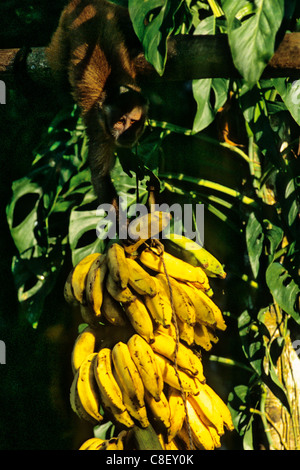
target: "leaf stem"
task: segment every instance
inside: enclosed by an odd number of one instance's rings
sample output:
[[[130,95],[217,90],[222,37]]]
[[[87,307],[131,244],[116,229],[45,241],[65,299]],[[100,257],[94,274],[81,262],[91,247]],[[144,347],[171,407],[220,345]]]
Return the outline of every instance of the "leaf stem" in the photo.
[[[242,363],[225,357],[210,355],[209,360],[216,362],[218,362],[229,366],[233,366],[238,367],[247,371],[253,373],[253,369]]]

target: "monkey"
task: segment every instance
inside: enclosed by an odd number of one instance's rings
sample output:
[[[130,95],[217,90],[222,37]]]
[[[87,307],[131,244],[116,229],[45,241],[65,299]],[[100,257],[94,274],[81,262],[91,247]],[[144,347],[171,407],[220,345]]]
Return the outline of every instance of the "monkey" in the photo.
[[[105,194],[111,193],[115,205],[117,196],[110,177],[110,172],[115,163],[115,152],[118,147],[133,147],[143,133],[148,112],[148,102],[137,83],[134,59],[141,51],[141,45],[134,31],[127,9],[105,0],[71,0],[63,10],[57,27],[46,50],[46,56],[55,81],[63,87],[70,86],[71,95],[80,109],[88,140],[88,162],[91,172],[91,180],[97,199],[101,202]]]

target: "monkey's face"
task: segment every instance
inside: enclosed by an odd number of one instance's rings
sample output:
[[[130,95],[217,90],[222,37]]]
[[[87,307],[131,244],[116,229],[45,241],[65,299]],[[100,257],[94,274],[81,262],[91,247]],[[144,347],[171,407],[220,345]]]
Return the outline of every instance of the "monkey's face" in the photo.
[[[134,144],[137,140],[143,131],[144,125],[145,120],[143,114],[145,113],[141,107],[135,107],[129,112],[121,116],[117,122],[112,125],[111,133],[114,138],[117,145],[124,146],[130,146]]]
[[[114,103],[105,104],[103,108],[107,129],[110,134],[113,138],[116,145],[124,147],[130,147],[134,145],[143,132],[147,113],[147,105],[146,101],[142,95],[136,91],[127,89],[126,91],[116,96],[116,94]]]

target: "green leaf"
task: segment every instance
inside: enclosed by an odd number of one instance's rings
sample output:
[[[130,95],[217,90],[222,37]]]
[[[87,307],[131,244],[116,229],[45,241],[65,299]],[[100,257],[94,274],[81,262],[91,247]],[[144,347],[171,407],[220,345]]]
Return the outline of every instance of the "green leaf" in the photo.
[[[287,212],[287,219],[289,227],[291,227],[299,216],[299,204],[297,200],[297,194],[296,194],[298,189],[297,185],[295,183],[295,179],[291,178],[286,187],[284,200],[286,204],[287,203],[288,203]]]
[[[272,79],[273,84],[281,97],[287,108],[298,125],[300,125],[300,80],[294,80],[287,78],[281,77],[283,78],[277,78]]]
[[[86,194],[81,205],[73,208],[70,215],[69,230],[69,241],[72,252],[72,261],[74,266],[84,257],[93,252],[103,252],[105,244],[105,237],[100,238],[97,234],[97,227],[103,216],[99,216],[97,209],[90,209],[90,204],[95,202],[96,198],[92,190]],[[111,237],[115,236],[115,231]]]
[[[276,169],[279,169],[284,172],[285,170],[284,164],[276,143],[277,139],[277,136],[271,127],[266,102],[263,91],[258,86],[254,86],[251,90],[249,86],[241,81],[240,84],[239,97],[239,101],[242,111],[252,133],[255,142],[264,156],[274,165]]]
[[[111,421],[109,421],[105,423],[95,427],[94,430],[94,436],[100,439],[107,439],[111,437],[112,432],[115,427]]]
[[[300,316],[296,309],[296,302],[298,297],[300,293],[300,286],[283,265],[277,262],[273,262],[273,263],[269,265],[266,271],[266,281],[269,288],[275,300],[282,309],[287,313],[292,316],[295,321],[300,325]]]
[[[7,219],[11,234],[17,249],[21,253],[25,254],[29,250],[38,249],[37,244],[38,245],[35,232],[38,222],[37,208],[42,196],[42,191],[39,185],[31,182],[30,178],[26,177],[14,182],[12,186],[12,190],[13,194],[10,203],[7,207]]]
[[[199,132],[209,126],[214,119],[218,111],[224,104],[228,96],[229,84],[229,80],[220,78],[215,78],[211,79],[203,79],[193,80],[192,85],[193,95],[197,105],[197,109],[193,125],[193,132]],[[194,34],[201,35],[212,35],[216,33],[216,21],[214,16],[209,16],[201,22],[195,30]]]
[[[246,241],[250,263],[254,277],[255,279],[258,275],[260,264],[260,258],[262,251],[263,247],[264,237],[263,229],[261,224],[257,218],[254,212],[252,212],[249,217],[246,228]]]
[[[252,330],[253,320],[250,315],[248,311],[244,311],[240,316],[238,320],[239,333],[242,343],[242,347],[244,354],[259,377],[261,376],[263,369],[264,347],[262,343],[260,335],[257,330]]]
[[[244,450],[254,450],[253,437],[253,426],[254,416],[250,414],[250,418],[243,437],[243,446]]]
[[[228,398],[228,407],[230,410],[234,426],[238,433],[242,436],[246,435],[245,442],[247,446],[250,445],[249,438],[251,442],[251,438],[248,433],[251,432],[252,426],[252,417],[248,410],[250,398],[249,396],[250,392],[248,385],[238,385],[233,387],[233,390],[229,393]]]
[[[130,15],[134,29],[144,48],[146,60],[153,65],[159,74],[163,74],[166,61],[167,51],[167,39],[174,30],[175,26],[175,22],[174,17],[184,0],[142,0],[144,1],[129,0],[128,5]]]
[[[268,252],[271,257],[272,260],[278,247],[283,238],[284,232],[282,228],[274,224],[267,220],[264,220],[265,230],[265,236],[266,238],[269,242],[269,247]]]
[[[12,267],[12,271],[17,292],[18,299],[20,306],[21,313],[28,320],[31,325],[36,327],[39,321],[47,295],[51,292],[55,284],[61,268],[65,255],[64,246],[58,242],[52,244],[46,256],[43,255],[38,257],[27,258],[14,257]]]
[[[249,2],[238,0],[233,0],[224,5],[225,14],[228,22],[228,38],[234,64],[245,80],[250,88],[259,80],[266,66],[274,53],[276,34],[281,24],[284,14],[284,0],[254,0],[254,13],[243,18],[241,14]],[[237,20],[237,15],[241,20]]]
[[[199,132],[209,126],[213,121],[218,111],[224,104],[228,96],[229,80],[220,78],[214,78],[212,79],[205,79],[193,80],[192,86],[193,90],[193,94],[197,104],[197,109],[193,125],[193,132]]]

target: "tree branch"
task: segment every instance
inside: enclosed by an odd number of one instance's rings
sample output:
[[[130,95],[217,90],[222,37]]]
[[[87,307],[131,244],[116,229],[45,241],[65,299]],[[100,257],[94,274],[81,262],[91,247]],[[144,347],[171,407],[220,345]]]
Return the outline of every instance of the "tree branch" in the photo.
[[[184,35],[169,38],[167,60],[164,74],[162,78],[145,59],[144,55],[140,54],[135,60],[138,78],[142,82],[162,80],[173,81],[206,78],[236,78],[240,75],[233,64],[226,35],[218,35],[192,36]],[[13,84],[17,74],[21,80],[25,75],[35,82],[51,85],[51,73],[45,55],[45,48],[34,47],[27,54],[21,49],[12,49],[0,50],[0,80]],[[263,78],[281,77],[300,78],[300,33],[287,33],[263,73]]]

